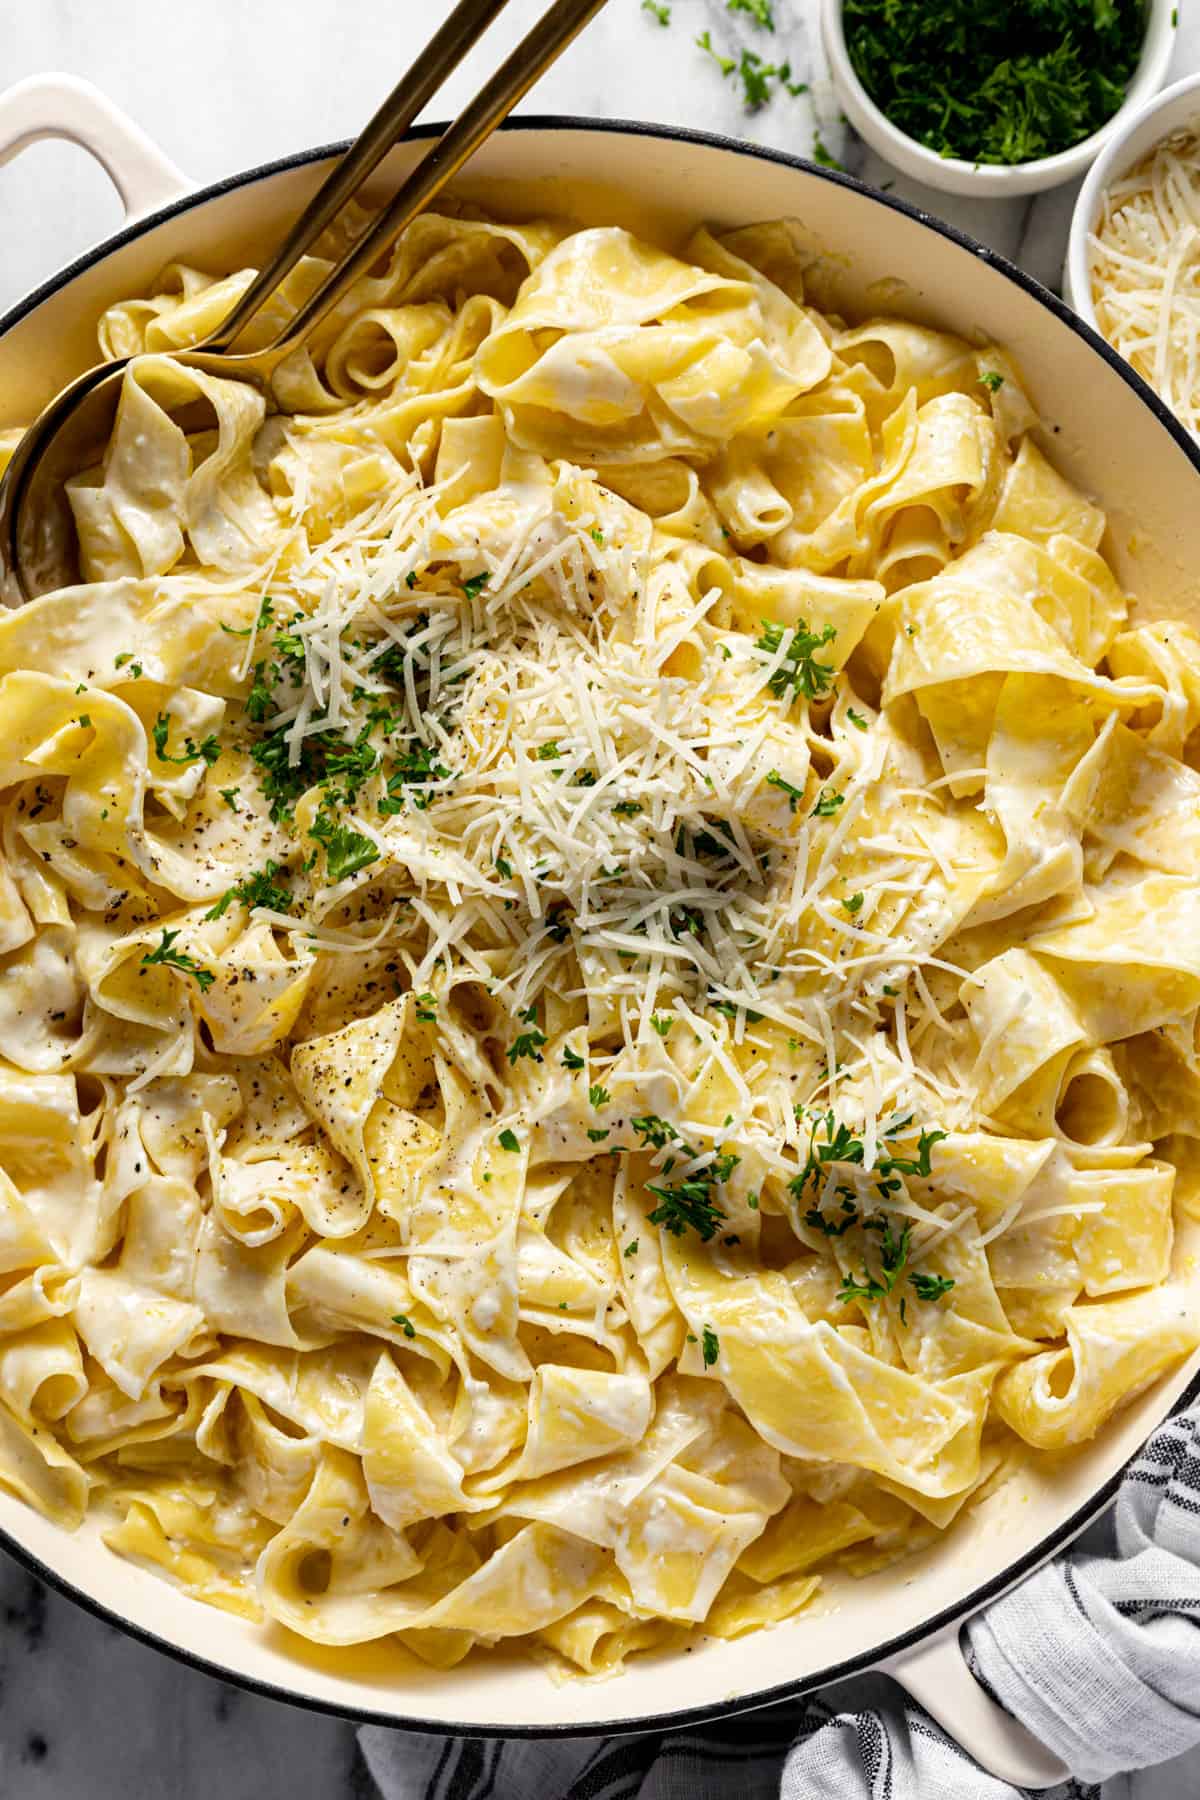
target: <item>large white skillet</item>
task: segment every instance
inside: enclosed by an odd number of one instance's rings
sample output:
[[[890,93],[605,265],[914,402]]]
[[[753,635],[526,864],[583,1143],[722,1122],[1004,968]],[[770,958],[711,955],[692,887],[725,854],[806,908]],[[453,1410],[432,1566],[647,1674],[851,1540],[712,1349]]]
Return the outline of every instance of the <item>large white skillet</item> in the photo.
[[[72,1537],[0,1490],[0,1541],[29,1567],[102,1616],[204,1670],[298,1704],[386,1723],[468,1733],[536,1734],[657,1729],[785,1698],[871,1666],[893,1673],[989,1770],[1021,1786],[1049,1786],[1067,1772],[989,1699],[970,1676],[958,1645],[963,1620],[1067,1543],[1111,1498],[1123,1467],[1166,1413],[1200,1393],[1200,1357],[1141,1396],[1087,1449],[1014,1479],[931,1550],[872,1577],[833,1585],[817,1611],[732,1643],[713,1642],[685,1655],[641,1659],[611,1682],[553,1684],[538,1667],[501,1653],[447,1673],[430,1671],[389,1646],[330,1654],[274,1628],[256,1627],[197,1603],[104,1549],[91,1525]],[[727,140],[637,125],[525,118],[491,139],[458,186],[504,216],[546,210],[626,224],[672,240],[701,217],[719,226],[791,215],[809,237],[817,280],[833,284],[854,313],[893,310],[970,335],[1000,339],[1014,351],[1045,424],[1046,444],[1058,464],[1109,510],[1113,559],[1142,616],[1200,615],[1200,451],[1124,364],[1057,299],[987,249],[842,175]],[[59,75],[27,80],[0,97],[0,162],[42,136],[73,139],[98,158],[119,188],[129,223],[0,320],[0,426],[22,422],[95,355],[94,321],[107,304],[143,290],[175,258],[220,270],[255,261],[318,183],[333,151],[319,148],[197,191],[125,116],[87,84]],[[417,151],[403,144],[383,169],[386,187],[408,173]]]

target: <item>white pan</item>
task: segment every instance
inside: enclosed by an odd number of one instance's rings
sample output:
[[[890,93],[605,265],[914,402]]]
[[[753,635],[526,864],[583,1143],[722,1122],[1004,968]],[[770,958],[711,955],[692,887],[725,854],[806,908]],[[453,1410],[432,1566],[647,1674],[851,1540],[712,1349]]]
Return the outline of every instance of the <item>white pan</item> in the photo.
[[[434,1731],[518,1734],[654,1730],[780,1700],[872,1666],[887,1669],[991,1771],[1021,1786],[1048,1786],[1068,1773],[988,1698],[970,1676],[958,1645],[963,1620],[1069,1542],[1110,1500],[1123,1468],[1167,1412],[1200,1394],[1200,1357],[1140,1396],[1085,1450],[1011,1482],[960,1521],[937,1546],[882,1573],[833,1586],[814,1612],[733,1642],[711,1642],[687,1654],[640,1659],[611,1681],[555,1684],[534,1664],[498,1653],[437,1673],[384,1646],[333,1653],[196,1603],[106,1550],[90,1527],[72,1537],[0,1491],[0,1542],[37,1574],[129,1632],[217,1676],[311,1708]],[[955,331],[998,339],[1014,352],[1045,425],[1046,445],[1057,464],[1109,511],[1113,559],[1142,616],[1200,615],[1200,453],[1153,395],[1094,333],[1029,277],[951,229],[845,177],[783,155],[712,137],[627,123],[522,118],[490,141],[459,186],[504,217],[540,208],[675,237],[700,217],[720,227],[782,216],[798,218],[809,235],[822,279],[835,281],[850,312],[894,310]],[[144,291],[165,264],[177,258],[218,270],[257,260],[324,175],[332,150],[316,149],[195,190],[139,130],[93,89],[69,76],[28,80],[0,97],[0,161],[42,136],[74,139],[101,161],[118,187],[130,218],[124,229],[42,287],[0,321],[0,426],[30,419],[45,399],[95,357],[94,321],[108,303]],[[406,142],[384,167],[383,184],[393,185],[415,162],[419,146]]]

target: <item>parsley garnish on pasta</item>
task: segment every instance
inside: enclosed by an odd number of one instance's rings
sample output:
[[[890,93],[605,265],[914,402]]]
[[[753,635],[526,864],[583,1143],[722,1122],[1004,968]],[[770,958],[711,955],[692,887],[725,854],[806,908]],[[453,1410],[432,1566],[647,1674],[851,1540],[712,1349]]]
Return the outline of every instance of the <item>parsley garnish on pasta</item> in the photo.
[[[1072,1449],[1195,1345],[1188,1217],[1172,1203],[1177,1167],[1190,1179],[1200,916],[1189,694],[1200,690],[1200,640],[1184,625],[1138,624],[1104,558],[1105,518],[1045,457],[1012,355],[909,321],[817,313],[804,243],[786,221],[655,246],[618,227],[489,218],[423,214],[297,376],[302,410],[272,412],[239,383],[204,378],[218,433],[189,440],[156,397],[166,371],[149,346],[217,325],[230,283],[190,268],[109,311],[104,339],[136,353],[138,424],[72,489],[84,580],[0,618],[1,1111],[9,1122],[10,1290],[58,1296],[44,1347],[77,1400],[9,1408],[0,1470],[68,1526],[95,1512],[106,1545],[262,1629],[313,1639],[329,1661],[383,1636],[438,1664],[506,1641],[589,1675],[664,1643],[791,1618],[825,1580],[924,1544],[1021,1461]],[[760,58],[773,11],[752,0],[727,12],[730,76],[754,99],[791,78]]]

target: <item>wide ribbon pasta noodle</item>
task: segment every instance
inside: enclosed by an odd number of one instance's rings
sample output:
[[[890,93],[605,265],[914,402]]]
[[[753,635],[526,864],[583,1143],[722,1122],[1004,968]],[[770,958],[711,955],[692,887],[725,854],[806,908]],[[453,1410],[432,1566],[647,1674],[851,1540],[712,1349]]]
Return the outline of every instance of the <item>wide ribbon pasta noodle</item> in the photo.
[[[68,1529],[98,1510],[109,1547],[239,1616],[338,1648],[391,1637],[438,1669],[504,1640],[587,1675],[613,1672],[632,1654],[775,1624],[818,1600],[830,1570],[861,1575],[939,1538],[1004,1475],[1013,1449],[1069,1451],[1200,1341],[1176,1217],[1197,1217],[1200,638],[1185,628],[1136,625],[1103,554],[1105,518],[1047,459],[1019,373],[1005,352],[894,318],[846,324],[806,298],[801,234],[782,222],[656,247],[617,227],[498,223],[456,209],[420,217],[279,371],[273,398],[174,366],[167,353],[211,332],[253,276],[178,266],[100,321],[104,354],[133,357],[105,456],[70,483],[82,580],[0,619],[0,1483]],[[266,341],[314,289],[363,219],[355,213],[296,268],[255,329]]]

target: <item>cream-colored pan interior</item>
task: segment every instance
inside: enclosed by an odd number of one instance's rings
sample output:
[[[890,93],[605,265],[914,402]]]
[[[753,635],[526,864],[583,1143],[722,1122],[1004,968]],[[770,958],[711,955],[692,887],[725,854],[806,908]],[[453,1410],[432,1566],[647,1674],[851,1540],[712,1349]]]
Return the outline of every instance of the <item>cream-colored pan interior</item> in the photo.
[[[1185,616],[1200,624],[1200,472],[1187,449],[1090,341],[987,259],[876,198],[819,175],[716,144],[606,129],[522,128],[492,139],[458,190],[508,217],[549,210],[589,221],[617,221],[675,242],[700,218],[720,226],[785,215],[806,233],[824,305],[834,298],[852,315],[894,310],[969,335],[998,339],[1014,352],[1044,422],[1048,453],[1110,514],[1114,563],[1142,616]],[[0,1531],[70,1586],[135,1628],[231,1674],[340,1711],[485,1729],[610,1726],[718,1706],[816,1677],[851,1660],[871,1659],[934,1619],[966,1607],[1049,1552],[1200,1371],[1200,1358],[1143,1395],[1087,1450],[1016,1478],[973,1511],[933,1550],[872,1577],[830,1588],[819,1608],[775,1629],[671,1657],[637,1660],[624,1675],[606,1682],[556,1685],[530,1662],[498,1656],[437,1673],[379,1645],[330,1655],[314,1646],[200,1605],[105,1550],[90,1526],[72,1538],[0,1492]],[[19,423],[94,356],[94,320],[110,301],[141,291],[176,257],[219,270],[254,261],[315,185],[324,165],[312,162],[252,179],[190,204],[98,259],[16,321],[0,341],[0,425]],[[1178,1252],[1200,1287],[1199,1226]],[[385,176],[389,183],[410,166],[420,146],[397,150]]]

